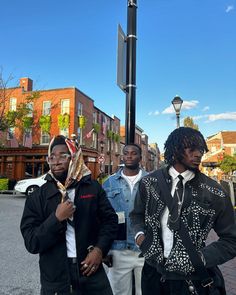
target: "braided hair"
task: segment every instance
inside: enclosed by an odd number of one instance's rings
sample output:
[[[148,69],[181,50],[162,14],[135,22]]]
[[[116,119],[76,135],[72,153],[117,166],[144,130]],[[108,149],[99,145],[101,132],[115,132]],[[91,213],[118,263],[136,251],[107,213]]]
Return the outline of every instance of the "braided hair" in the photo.
[[[164,156],[166,164],[173,166],[177,161],[181,161],[183,159],[184,155],[184,150],[187,148],[198,149],[204,151],[202,152],[207,152],[208,150],[206,142],[203,136],[198,130],[188,127],[181,127],[176,129],[168,136],[168,137],[165,143],[164,148]]]

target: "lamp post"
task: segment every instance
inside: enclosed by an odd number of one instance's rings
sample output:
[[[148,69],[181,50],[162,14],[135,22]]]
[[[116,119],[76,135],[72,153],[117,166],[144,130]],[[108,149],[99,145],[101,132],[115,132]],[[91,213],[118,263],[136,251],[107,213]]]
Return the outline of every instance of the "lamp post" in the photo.
[[[101,154],[103,154],[104,146],[104,142],[101,140],[100,142]]]
[[[181,127],[180,126],[180,112],[182,105],[183,101],[177,94],[172,101],[172,103],[176,113],[177,123],[177,128]]]
[[[136,98],[136,42],[137,38],[136,34],[137,12],[137,0],[128,0],[127,23],[127,35],[126,39],[127,45],[126,50],[126,122],[125,126],[126,130],[125,135],[126,135],[125,144],[134,143],[135,139],[135,120]]]
[[[99,157],[100,169],[100,173],[104,172],[103,171],[103,165],[105,161],[105,156],[103,152],[104,150],[104,146],[105,144],[103,140],[101,140],[100,143],[100,148],[101,152]]]

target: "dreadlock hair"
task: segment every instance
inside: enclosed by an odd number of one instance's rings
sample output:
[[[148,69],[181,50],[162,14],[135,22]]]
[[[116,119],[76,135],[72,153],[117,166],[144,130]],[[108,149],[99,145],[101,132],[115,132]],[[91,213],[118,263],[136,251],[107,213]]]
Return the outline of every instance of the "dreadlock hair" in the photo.
[[[165,143],[164,148],[164,156],[166,164],[170,165],[174,165],[176,162],[176,160],[180,161],[183,159],[184,153],[184,149],[189,148],[203,150],[201,151],[207,152],[208,150],[205,140],[203,136],[198,130],[188,127],[182,127],[175,129],[168,137]]]

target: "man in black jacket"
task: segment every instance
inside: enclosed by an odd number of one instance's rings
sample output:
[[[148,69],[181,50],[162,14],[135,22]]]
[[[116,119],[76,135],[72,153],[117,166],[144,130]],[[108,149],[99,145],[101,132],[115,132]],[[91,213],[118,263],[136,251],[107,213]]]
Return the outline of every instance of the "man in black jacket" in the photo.
[[[196,251],[196,255],[203,267],[211,268],[230,260],[236,256],[236,228],[233,209],[230,199],[219,184],[199,171],[199,167],[203,154],[208,151],[206,143],[202,135],[199,131],[186,127],[182,127],[173,131],[169,136],[165,144],[165,160],[168,166],[150,174],[141,180],[139,190],[136,196],[134,209],[131,213],[131,220],[136,234],[135,239],[145,258],[145,262],[142,274],[142,295],[185,295],[189,294],[200,295],[212,294],[213,285],[202,284],[197,269],[191,259],[189,253],[180,236],[180,230],[184,224]],[[211,229],[215,231],[220,239],[206,246],[205,242]],[[214,294],[225,294],[223,281],[214,281]],[[169,187],[170,199],[172,206],[167,207],[167,196],[163,192],[164,180]]]
[[[111,295],[112,293],[110,285],[102,265],[102,259],[108,252],[117,232],[117,216],[106,197],[105,192],[97,181],[91,180],[91,172],[84,164],[81,152],[74,142],[62,136],[56,136],[49,145],[48,160],[50,170],[46,178],[47,182],[30,196],[26,201],[21,223],[21,230],[27,250],[34,254],[39,253],[40,257],[39,263],[40,267],[41,295]]]

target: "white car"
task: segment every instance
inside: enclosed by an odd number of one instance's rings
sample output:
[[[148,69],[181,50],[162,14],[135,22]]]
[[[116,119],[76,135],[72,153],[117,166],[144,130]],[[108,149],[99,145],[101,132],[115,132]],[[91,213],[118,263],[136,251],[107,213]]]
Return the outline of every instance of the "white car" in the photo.
[[[45,183],[46,183],[45,176],[48,174],[45,174],[37,178],[24,179],[17,182],[14,188],[14,190],[23,194],[25,194],[28,196],[34,192],[32,191],[34,191]]]

